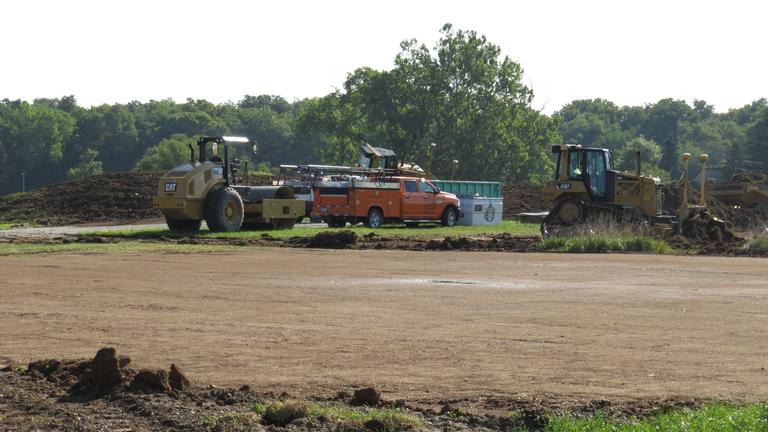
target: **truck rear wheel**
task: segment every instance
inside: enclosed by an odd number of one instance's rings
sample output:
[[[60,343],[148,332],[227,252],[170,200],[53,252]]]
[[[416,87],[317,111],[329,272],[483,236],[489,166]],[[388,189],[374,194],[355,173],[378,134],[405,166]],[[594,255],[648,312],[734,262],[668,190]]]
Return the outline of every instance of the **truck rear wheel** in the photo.
[[[457,218],[457,212],[455,208],[451,207],[446,207],[443,213],[441,218],[441,222],[442,226],[448,227],[452,227],[455,225]]]
[[[166,217],[166,222],[170,230],[175,231],[197,231],[200,229],[202,221],[200,220],[171,219]]]
[[[381,210],[377,208],[373,208],[369,211],[366,226],[370,228],[380,228],[383,224],[383,214]]]
[[[238,231],[241,227],[243,222],[244,212],[243,202],[239,194],[233,188],[224,187],[211,192],[207,198],[205,204],[204,212],[206,222],[210,231],[220,232]]]

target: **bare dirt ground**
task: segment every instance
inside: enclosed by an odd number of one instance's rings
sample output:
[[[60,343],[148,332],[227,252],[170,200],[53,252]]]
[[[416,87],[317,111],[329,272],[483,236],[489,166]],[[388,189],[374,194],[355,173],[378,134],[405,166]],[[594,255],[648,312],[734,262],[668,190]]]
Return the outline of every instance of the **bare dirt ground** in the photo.
[[[234,386],[247,384],[256,391],[288,392],[299,397],[324,396],[366,385],[375,385],[388,398],[419,402],[533,399],[567,405],[598,399],[617,401],[683,397],[737,401],[768,401],[768,268],[763,259],[640,255],[579,255],[377,251],[342,251],[247,248],[232,254],[182,255],[55,255],[0,258],[0,355],[23,363],[40,358],[90,358],[99,347],[114,346],[140,367],[162,367],[178,363],[195,382]]]

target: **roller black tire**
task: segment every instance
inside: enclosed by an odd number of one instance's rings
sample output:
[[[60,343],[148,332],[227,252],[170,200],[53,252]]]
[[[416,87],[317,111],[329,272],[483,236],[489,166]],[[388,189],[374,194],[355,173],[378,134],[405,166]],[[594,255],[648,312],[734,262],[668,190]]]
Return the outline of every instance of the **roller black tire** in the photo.
[[[453,207],[446,207],[442,214],[441,221],[442,226],[449,227],[453,227],[455,224],[458,217],[457,210]]]
[[[204,211],[206,222],[210,231],[219,232],[227,232],[239,230],[242,226],[244,214],[244,208],[242,200],[238,193],[232,188],[224,187],[211,192],[206,199]]]
[[[200,220],[196,220],[174,219],[166,218],[166,222],[170,230],[175,231],[197,231],[200,229],[202,221]]]
[[[271,224],[274,229],[291,229],[295,226],[296,220],[292,219],[271,219]]]

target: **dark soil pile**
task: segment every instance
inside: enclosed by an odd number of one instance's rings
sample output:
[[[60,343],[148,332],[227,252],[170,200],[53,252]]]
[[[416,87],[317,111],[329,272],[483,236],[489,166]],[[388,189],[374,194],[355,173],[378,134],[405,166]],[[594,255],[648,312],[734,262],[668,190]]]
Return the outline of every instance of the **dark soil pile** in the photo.
[[[503,186],[503,202],[504,208],[503,215],[503,219],[512,219],[515,214],[526,212],[537,212],[548,211],[550,208],[550,203],[544,199],[542,190],[543,186],[539,185],[524,183]]]
[[[760,173],[737,173],[732,176],[730,183],[768,183],[768,175]]]
[[[735,228],[743,230],[764,226],[768,221],[767,215],[760,210],[751,208],[730,206],[711,196],[706,197],[707,210],[711,215],[723,220],[730,224]],[[664,195],[663,206],[663,211],[665,214],[676,215],[682,201],[682,188],[672,185],[664,185],[662,189]],[[689,188],[689,192],[688,203],[698,203],[699,193],[693,188]]]
[[[332,396],[317,395],[310,400],[297,400],[287,393],[255,393],[247,384],[237,388],[191,385],[182,390],[173,388],[174,374],[181,371],[172,367],[171,372],[146,369],[138,372],[129,369],[130,359],[116,355],[113,348],[104,348],[91,360],[43,360],[30,363],[28,368],[4,367],[0,370],[0,430],[17,431],[64,430],[92,431],[133,430],[202,432],[246,430],[253,431],[342,430],[395,430],[377,419],[354,423],[352,418],[342,425],[322,416],[311,422],[307,418],[309,403],[356,409],[349,406],[362,405],[397,409],[424,420],[424,426],[418,429],[428,432],[447,430],[463,432],[476,431],[539,430],[546,425],[550,414],[600,415],[607,418],[643,417],[679,408],[696,408],[707,401],[681,399],[624,401],[618,402],[564,398],[505,396],[484,396],[479,399],[444,400],[437,395],[420,401],[388,400],[374,387],[355,390],[353,399],[345,389]],[[73,385],[85,381],[89,384],[73,393]],[[170,387],[169,391],[156,391],[157,387],[166,386],[165,377]],[[256,406],[266,408],[261,416],[253,411]],[[514,410],[520,414],[514,418],[508,414]],[[366,408],[355,408],[364,413]],[[143,385],[150,383],[149,391]]]
[[[120,220],[137,220],[146,218],[159,217],[160,213],[152,207],[159,179],[163,173],[155,172],[118,172],[88,177],[71,182],[51,185],[23,194],[13,194],[0,198],[0,220],[12,222],[23,222],[44,225],[63,225]]]
[[[161,213],[153,208],[153,201],[155,197],[159,180],[164,173],[160,172],[114,172],[84,178],[71,182],[51,185],[23,194],[12,194],[0,198],[0,221],[52,226],[115,221],[127,222],[150,218],[161,217]],[[252,185],[271,185],[275,177],[269,176],[250,176],[248,183]]]

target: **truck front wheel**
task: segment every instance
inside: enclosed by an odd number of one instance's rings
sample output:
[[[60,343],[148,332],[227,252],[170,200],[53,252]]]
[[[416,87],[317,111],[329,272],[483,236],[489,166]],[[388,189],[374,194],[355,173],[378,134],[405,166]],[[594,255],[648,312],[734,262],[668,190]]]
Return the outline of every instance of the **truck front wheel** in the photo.
[[[380,228],[383,224],[383,214],[381,210],[377,208],[373,208],[369,211],[366,226],[370,228]]]
[[[448,227],[452,227],[455,225],[457,218],[457,212],[455,208],[451,207],[446,207],[443,213],[441,218],[441,222],[442,226]]]

